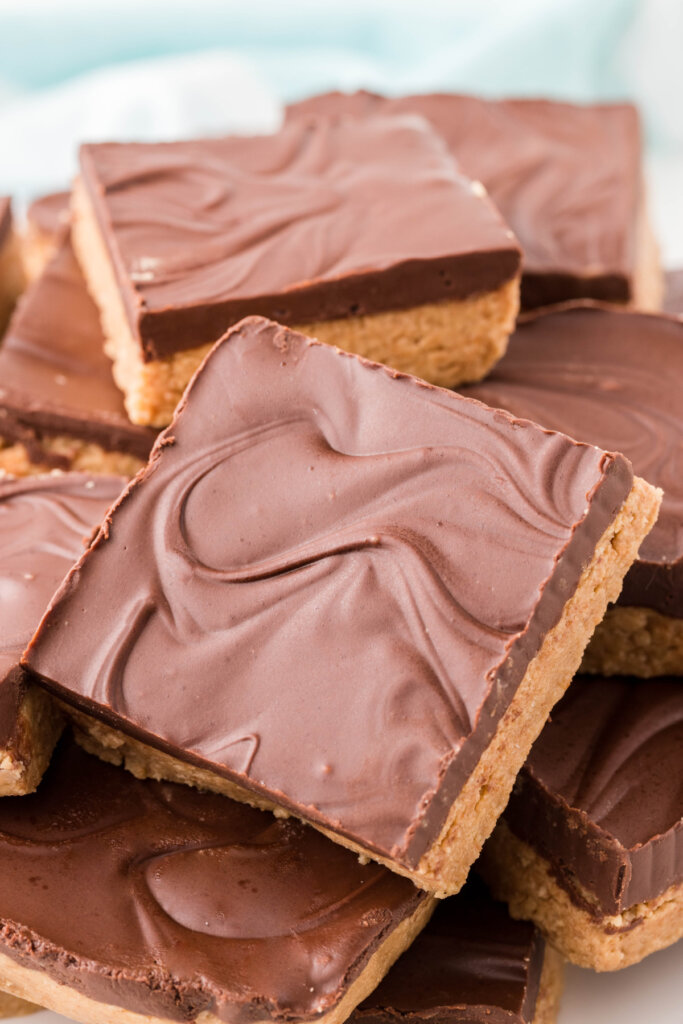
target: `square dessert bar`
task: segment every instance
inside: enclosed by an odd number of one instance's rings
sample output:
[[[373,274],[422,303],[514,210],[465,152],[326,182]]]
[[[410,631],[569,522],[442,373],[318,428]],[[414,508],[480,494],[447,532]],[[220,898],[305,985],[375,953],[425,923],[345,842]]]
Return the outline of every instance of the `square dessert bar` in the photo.
[[[363,1001],[350,1018],[350,1024],[423,1024],[430,1020],[441,1024],[552,1024],[556,1020],[562,987],[563,961],[557,952],[544,941],[540,932],[531,923],[511,918],[504,904],[494,901],[481,881],[472,875],[459,895],[440,903],[427,926],[389,972],[374,992]]]
[[[26,225],[22,240],[22,251],[24,264],[29,281],[34,280],[43,272],[46,265],[55,254],[69,233],[70,209],[70,192],[58,192],[41,196],[32,202],[28,208],[26,218]]]
[[[53,469],[133,475],[147,459],[157,434],[153,429],[132,425],[126,415],[122,395],[112,379],[111,363],[103,351],[103,341],[98,312],[88,292],[69,241],[66,237],[40,277],[30,285],[16,310],[0,350],[0,469],[19,476]]]
[[[481,378],[503,352],[518,309],[520,254],[516,241],[483,191],[459,172],[444,144],[421,118],[407,117],[332,124],[318,119],[302,120],[271,136],[229,138],[161,144],[100,144],[81,148],[81,177],[74,191],[74,245],[90,289],[101,311],[108,351],[133,422],[166,426],[188,380],[214,342],[245,314],[261,314],[288,325],[307,325],[307,334],[446,386]]]
[[[408,881],[375,864],[360,864],[358,858],[296,821],[284,821],[221,796],[163,782],[142,781],[83,752],[68,736],[60,743],[37,794],[0,802],[0,987],[84,1023],[159,1024],[170,1021],[211,1023],[234,1021],[342,1024],[426,923],[435,902]]]
[[[125,479],[117,477],[90,478],[80,473],[16,481],[0,480],[0,796],[32,792],[40,781],[62,727],[62,717],[44,691],[30,684],[19,664],[20,657],[55,590],[73,561],[79,557],[93,531],[124,486]]]
[[[625,311],[589,303],[578,303],[521,318],[504,359],[485,382],[460,392],[601,447],[625,453],[637,473],[665,491],[658,522],[644,542],[617,600],[596,630],[584,660],[584,671],[645,676],[683,673],[683,468],[681,464],[681,439],[683,435],[683,321],[674,317]]]
[[[261,318],[248,318],[226,335],[198,370],[169,427],[88,552],[64,582],[26,653],[25,664],[70,708],[88,748],[144,774],[173,778],[301,817],[345,845],[394,869],[440,895],[457,891],[506,802],[516,774],[554,704],[578,667],[583,649],[656,515],[660,493],[634,477],[625,460],[317,342]]]
[[[11,203],[9,198],[0,196],[0,338],[3,333],[17,299],[25,284],[25,277],[21,254],[20,244],[13,226]]]
[[[495,893],[510,904],[512,915],[533,920],[565,957],[580,965],[599,970],[614,970],[634,963],[683,937],[683,790],[681,784],[683,741],[683,687],[679,678],[579,677],[574,681],[532,749],[502,819],[485,848],[481,865]]]
[[[445,140],[465,172],[482,182],[520,241],[524,254],[521,293],[522,307],[530,308],[582,297],[633,304],[642,308],[660,308],[663,288],[657,246],[647,217],[639,123],[636,108],[629,104],[579,105],[534,99],[489,100],[458,94],[435,94],[388,98],[366,92],[351,94],[333,93],[313,97],[289,107],[289,117],[348,114],[359,116],[416,113],[425,117]]]

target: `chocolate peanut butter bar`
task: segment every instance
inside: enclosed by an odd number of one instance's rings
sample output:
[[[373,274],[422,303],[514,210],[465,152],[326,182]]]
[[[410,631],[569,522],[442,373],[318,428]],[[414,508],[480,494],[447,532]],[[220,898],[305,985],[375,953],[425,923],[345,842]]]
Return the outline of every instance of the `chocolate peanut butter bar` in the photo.
[[[58,192],[41,196],[32,202],[27,211],[26,226],[22,240],[23,259],[28,279],[33,280],[40,276],[47,264],[64,241],[69,231],[70,192]]]
[[[446,1024],[552,1024],[556,1019],[562,985],[563,961],[531,923],[511,918],[504,904],[494,901],[482,883],[474,876],[457,896],[440,903],[427,926],[374,991],[356,1010],[350,1019],[350,1024],[425,1024],[428,1020]]]
[[[157,434],[154,430],[129,423],[121,393],[113,382],[110,360],[105,356],[98,312],[89,294],[67,237],[40,277],[28,288],[15,312],[0,350],[0,468],[15,475],[45,472],[52,469],[132,475],[145,463]]]
[[[67,578],[26,653],[25,663],[71,710],[90,749],[144,773],[194,784],[303,818],[348,847],[390,866],[438,894],[457,892],[507,800],[516,775],[551,708],[578,667],[583,649],[656,515],[660,494],[634,477],[628,461],[309,339],[262,318],[249,318],[231,330],[203,363],[145,468],[125,493],[87,554]]]
[[[32,792],[40,781],[62,727],[62,718],[45,691],[30,684],[19,664],[20,657],[51,597],[69,567],[81,554],[88,539],[124,486],[125,479],[117,477],[90,477],[80,474],[66,475],[0,482],[0,796]]]
[[[81,178],[74,191],[74,243],[85,277],[101,311],[116,380],[125,393],[127,410],[134,423],[168,425],[185,385],[213,343],[246,314],[261,314],[288,325],[306,325],[307,334],[446,386],[481,378],[504,350],[518,307],[520,253],[516,241],[481,188],[460,173],[444,144],[422,119],[407,117],[332,124],[322,119],[304,119],[271,136],[240,137],[161,144],[105,144],[84,146],[81,152]]]
[[[553,712],[519,777],[504,816],[484,851],[482,866],[495,894],[509,902],[513,916],[532,919],[567,959],[598,970],[614,970],[636,962],[683,937],[683,688],[679,678],[578,677]]]
[[[644,192],[640,131],[637,111],[630,103],[586,106],[535,99],[487,100],[465,95],[437,94],[387,98],[367,92],[351,94],[333,93],[313,97],[289,107],[290,119],[315,114],[369,116],[414,113],[424,116],[444,139],[466,173],[481,181],[520,241],[524,254],[521,296],[523,308],[531,308],[582,297],[633,304],[642,308],[660,308],[662,297],[662,278],[657,247],[647,216]]]
[[[25,284],[25,278],[19,242],[13,226],[11,203],[10,198],[0,196],[0,338],[4,331],[17,299]]]
[[[683,676],[683,476],[681,464],[681,440],[683,433],[683,321],[671,316],[629,312],[585,302],[522,318],[505,357],[485,383],[461,390],[464,394],[607,449],[625,453],[639,475],[663,489],[664,497],[658,521],[642,546],[619,597],[597,629],[585,656],[584,670],[599,673],[653,676],[670,673]]]
[[[66,737],[60,744],[37,794],[0,803],[0,986],[76,1020],[148,1024],[172,1021],[320,1022],[341,1024],[376,984],[429,918],[434,901],[406,880],[375,864],[360,864],[358,858],[296,821],[284,821],[216,794],[198,792],[170,783],[142,780],[88,755]]]

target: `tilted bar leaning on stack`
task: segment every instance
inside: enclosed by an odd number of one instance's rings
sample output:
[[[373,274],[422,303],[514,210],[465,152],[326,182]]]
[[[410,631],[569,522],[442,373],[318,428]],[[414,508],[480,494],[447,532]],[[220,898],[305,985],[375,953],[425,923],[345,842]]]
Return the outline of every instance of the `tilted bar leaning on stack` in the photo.
[[[347,846],[388,865],[439,895],[457,892],[506,802],[515,776],[553,706],[579,666],[584,647],[656,517],[660,493],[634,476],[628,461],[319,343],[266,320],[250,317],[227,334],[196,374],[170,426],[92,546],[59,591],[27,652],[25,663],[65,704],[89,748],[140,773],[169,777],[295,814]]]

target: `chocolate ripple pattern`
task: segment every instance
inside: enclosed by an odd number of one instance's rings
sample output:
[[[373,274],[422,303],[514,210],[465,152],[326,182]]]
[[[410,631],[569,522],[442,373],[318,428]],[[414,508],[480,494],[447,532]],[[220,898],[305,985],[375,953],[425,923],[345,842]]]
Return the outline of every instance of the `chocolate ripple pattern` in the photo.
[[[642,200],[639,123],[636,109],[629,104],[583,106],[535,99],[488,100],[457,94],[431,94],[389,98],[363,91],[354,94],[328,93],[291,105],[288,115],[291,120],[312,114],[361,117],[411,113],[424,116],[445,140],[465,172],[483,183],[523,246],[525,274],[557,277],[557,281],[524,280],[523,305],[534,306],[582,294],[580,277],[598,277],[601,284],[592,283],[590,293],[610,301],[627,301],[632,270],[636,215]],[[579,278],[573,285],[565,279],[573,274]]]
[[[140,780],[83,752],[69,737],[62,740],[37,794],[0,802],[0,854],[4,868],[0,880],[0,949],[24,966],[37,969],[99,1001],[173,1020],[188,1020],[207,1010],[228,1021],[309,1019],[332,1009],[390,931],[426,898],[411,883],[374,864],[360,865],[358,858],[295,820],[285,821],[214,794],[199,793],[181,785]]]
[[[149,470],[126,492],[93,549],[67,580],[27,657],[30,666],[66,699],[174,754],[215,769],[319,822],[405,863],[415,863],[441,829],[446,813],[483,752],[547,630],[556,623],[597,541],[628,493],[633,475],[626,460],[525,423],[255,318],[244,321],[214,349],[153,452]],[[147,683],[163,679],[163,694]]]

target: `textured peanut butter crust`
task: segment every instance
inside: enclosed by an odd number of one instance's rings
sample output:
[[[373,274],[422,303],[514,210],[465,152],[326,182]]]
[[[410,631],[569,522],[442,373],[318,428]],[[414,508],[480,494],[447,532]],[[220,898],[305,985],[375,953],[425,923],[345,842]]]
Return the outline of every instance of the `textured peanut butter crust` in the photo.
[[[584,655],[581,672],[606,675],[630,675],[646,678],[668,675],[683,675],[683,619],[667,616],[651,608],[614,605],[608,609],[604,619],[598,626]]]
[[[426,304],[412,308],[311,323],[295,328],[341,348],[446,387],[481,379],[504,353],[519,307],[519,274],[497,289],[471,298]],[[101,311],[106,350],[113,362],[114,379],[125,395],[126,408],[133,423],[160,427],[167,425],[190,378],[211,348],[210,344],[193,347],[188,337],[188,349],[154,361],[143,362],[139,343],[133,336],[114,274],[88,195],[80,181],[74,187],[74,220],[71,238],[91,293]]]
[[[604,614],[608,602],[616,599],[626,572],[657,515],[661,493],[636,477],[630,494],[597,545],[591,562],[584,571],[574,594],[566,604],[560,621],[547,635],[490,742],[452,806],[441,834],[412,871],[312,822],[314,826],[334,840],[412,879],[417,885],[441,897],[457,893],[506,804],[516,776],[555,703],[559,700],[578,668],[588,637]],[[138,777],[162,778],[219,792],[245,802],[286,815],[284,809],[207,770],[191,765],[130,737],[64,704],[64,710],[77,726],[77,739],[88,751],[116,764],[122,764]]]
[[[65,435],[42,438],[38,451],[35,446],[31,457],[22,443],[4,444],[0,437],[0,471],[18,477],[41,474],[51,471],[50,456],[57,455],[68,460],[70,471],[78,471],[93,474],[110,474],[128,477],[134,476],[144,463],[141,459],[127,453],[107,451],[98,444],[79,440]],[[41,461],[39,451],[45,451],[45,462]]]
[[[18,963],[4,953],[0,953],[0,989],[20,1000],[38,999],[41,1006],[84,1024],[168,1024],[168,1019],[131,1011],[122,1007],[97,1001],[79,991],[53,979],[45,971],[28,968]],[[433,900],[424,899],[414,913],[399,924],[373,955],[363,971],[350,986],[341,1000],[331,1011],[315,1018],[316,1024],[342,1024],[349,1016],[358,1003],[374,990],[397,958],[412,942],[426,924],[434,908]],[[219,1016],[204,1010],[192,1019],[202,1024],[225,1024]],[[270,1024],[272,1017],[253,1018],[252,1024]]]
[[[602,915],[589,895],[577,889],[576,901],[555,881],[548,861],[512,833],[504,822],[500,822],[486,845],[481,862],[481,870],[496,898],[507,901],[512,917],[532,920],[566,959],[580,966],[600,971],[618,970],[636,963],[653,953],[672,944],[683,936],[683,884],[674,885],[655,899],[634,905],[620,914]]]
[[[25,277],[20,243],[17,235],[11,227],[4,240],[0,245],[0,335],[4,331],[17,299],[25,286]]]
[[[48,765],[56,743],[62,731],[64,720],[55,702],[43,691],[29,684],[21,699],[17,713],[17,725],[7,746],[0,748],[0,797],[25,795],[36,790]]]

